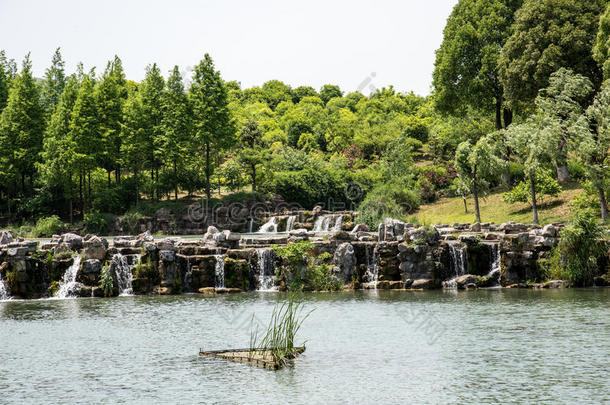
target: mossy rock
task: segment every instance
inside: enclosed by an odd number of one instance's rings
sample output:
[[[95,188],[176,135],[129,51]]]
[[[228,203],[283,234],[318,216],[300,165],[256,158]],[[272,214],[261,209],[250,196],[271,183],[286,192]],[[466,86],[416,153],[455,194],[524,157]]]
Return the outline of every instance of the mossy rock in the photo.
[[[224,270],[225,274],[225,286],[228,288],[238,288],[245,291],[249,290],[249,283],[250,267],[248,261],[239,259],[225,258]]]

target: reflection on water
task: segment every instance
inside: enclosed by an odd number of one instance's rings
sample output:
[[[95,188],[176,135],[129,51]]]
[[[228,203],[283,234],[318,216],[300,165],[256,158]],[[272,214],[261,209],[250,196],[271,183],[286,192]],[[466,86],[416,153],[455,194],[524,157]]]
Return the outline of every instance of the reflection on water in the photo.
[[[275,372],[217,359],[197,357],[199,348],[213,349],[248,346],[251,316],[265,324],[275,303],[286,296],[276,293],[253,293],[212,297],[189,295],[169,297],[122,297],[111,299],[82,299],[0,302],[0,401],[42,403],[102,402],[241,403],[267,404],[352,403],[601,403],[610,400],[610,374],[608,363],[610,348],[610,290],[513,290],[405,292],[381,291],[305,294],[306,309],[315,309],[303,326],[300,337],[307,340],[307,350],[294,366]]]

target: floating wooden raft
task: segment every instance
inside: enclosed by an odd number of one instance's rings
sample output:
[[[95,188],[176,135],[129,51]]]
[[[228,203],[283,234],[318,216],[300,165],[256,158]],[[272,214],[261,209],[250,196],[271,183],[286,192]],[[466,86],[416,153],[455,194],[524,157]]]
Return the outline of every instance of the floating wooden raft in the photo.
[[[200,355],[221,358],[235,362],[245,363],[264,368],[276,370],[282,367],[284,363],[273,358],[272,351],[268,349],[257,349],[253,350],[247,349],[231,349],[225,350],[206,351],[200,350]],[[295,347],[293,353],[285,357],[286,360],[295,358],[305,351],[305,346]]]

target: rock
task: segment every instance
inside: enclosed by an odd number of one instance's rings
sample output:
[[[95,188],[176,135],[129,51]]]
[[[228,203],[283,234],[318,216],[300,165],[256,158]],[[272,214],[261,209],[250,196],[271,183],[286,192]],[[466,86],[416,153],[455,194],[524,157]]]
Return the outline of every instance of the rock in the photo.
[[[167,238],[157,241],[156,245],[159,250],[166,250],[177,251],[178,249],[177,245],[180,240],[179,238]]]
[[[0,245],[6,245],[12,242],[13,242],[13,236],[11,231],[9,230],[3,230],[1,231],[0,232]]]
[[[69,256],[72,254],[70,246],[66,243],[63,243],[63,242],[56,245],[53,250],[55,258],[59,258]]]
[[[95,285],[99,280],[100,275],[101,271],[101,264],[100,260],[94,259],[90,259],[82,262],[80,271],[78,275],[79,281],[86,285]]]
[[[82,249],[83,245],[83,239],[81,236],[71,233],[67,233],[62,235],[59,241],[59,243],[65,243],[69,246],[71,250],[75,250],[76,251]]]
[[[212,226],[210,226],[207,228],[207,232],[204,234],[203,239],[204,241],[209,242],[214,242],[215,240],[215,235],[219,233],[219,231],[216,227]]]
[[[242,290],[238,288],[215,288],[215,293],[220,294],[229,294],[238,293],[242,292]]]
[[[384,280],[382,281],[378,281],[377,284],[377,289],[404,289],[406,284],[402,281],[398,280],[399,281]]]
[[[558,288],[562,288],[566,287],[566,282],[562,280],[552,280],[543,284],[542,288],[550,288],[554,289]]]
[[[558,234],[557,230],[555,226],[551,224],[548,224],[543,227],[541,231],[541,235],[548,238],[555,238]]]
[[[295,229],[290,231],[289,233],[291,236],[300,237],[302,238],[307,236],[308,232],[307,229],[301,228],[297,229]]]
[[[606,278],[598,276],[599,277],[594,277],[594,285],[599,287],[608,286],[608,281]]]
[[[465,275],[456,277],[455,280],[456,283],[458,288],[465,288],[467,285],[472,284],[476,285],[478,281],[478,280],[477,276],[471,274],[467,274]]]
[[[432,279],[416,279],[418,280],[414,280],[410,286],[411,289],[432,289],[437,288],[439,287],[438,282]]]
[[[354,248],[352,244],[348,242],[340,244],[335,251],[333,258],[333,262],[335,265],[332,272],[333,276],[345,284],[351,282],[356,263],[356,258]]]
[[[481,232],[481,224],[479,222],[475,222],[470,228],[471,232]]]
[[[142,233],[137,236],[137,240],[140,241],[139,246],[140,246],[145,242],[153,242],[154,240],[154,238],[149,230],[146,231]]]
[[[93,288],[92,286],[92,294],[91,292],[92,297],[101,298],[105,297],[104,296],[104,292],[102,288],[98,286],[94,286]]]
[[[108,247],[108,243],[106,239],[101,238],[97,236],[92,236],[84,241],[84,251],[86,258],[91,259],[104,260],[107,252]]]
[[[352,230],[351,233],[368,232],[369,230],[368,226],[365,224],[356,224]]]
[[[215,294],[215,288],[213,287],[202,287],[204,288],[199,288],[198,291],[199,293],[207,295],[211,295]]]
[[[313,217],[317,217],[322,211],[323,210],[322,206],[318,205],[317,205],[312,209],[312,213],[311,211]]]
[[[170,210],[166,208],[161,208],[156,211],[156,215],[157,221],[164,222],[170,222],[172,219],[172,214]]]

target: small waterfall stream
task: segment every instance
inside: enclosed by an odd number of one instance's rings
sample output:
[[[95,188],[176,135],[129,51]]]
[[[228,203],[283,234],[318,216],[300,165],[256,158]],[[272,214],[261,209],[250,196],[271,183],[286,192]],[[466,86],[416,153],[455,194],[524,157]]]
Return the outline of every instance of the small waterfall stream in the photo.
[[[467,260],[467,251],[465,246],[458,242],[458,243],[448,243],[449,250],[452,258],[452,263],[455,277],[461,276],[466,274]]]
[[[328,215],[322,215],[318,217],[314,223],[313,232],[329,232],[340,231],[342,225],[343,215],[337,214],[330,214]]]
[[[74,255],[73,262],[64,274],[61,285],[57,292],[55,296],[58,298],[67,298],[72,296],[76,290],[77,287],[82,285],[76,281],[76,277],[80,268],[81,259],[81,255]]]
[[[271,217],[266,223],[262,225],[258,231],[258,233],[277,233],[278,224],[278,220],[277,217]]]
[[[292,215],[287,218],[286,228],[286,232],[290,232],[291,231],[296,220],[296,216]]]
[[[215,266],[215,288],[226,288],[225,281],[225,268],[224,270],[225,262],[225,255],[221,254],[216,254],[215,257],[216,261]]]
[[[4,280],[0,277],[0,301],[8,300],[11,298],[7,288]]]
[[[495,280],[497,284],[500,284],[501,272],[501,261],[500,246],[499,242],[491,243],[491,259],[490,270],[488,274],[489,277]]]
[[[373,245],[366,246],[365,252],[366,254],[367,268],[364,277],[366,281],[364,284],[365,288],[375,289],[378,281],[379,271],[377,256],[378,245],[376,243],[373,248]]]
[[[256,275],[258,282],[258,291],[274,291],[278,289],[275,285],[276,280],[275,273],[275,263],[273,250],[270,248],[262,248],[256,250],[257,254],[257,261],[258,271]]]
[[[133,293],[132,286],[132,282],[133,276],[131,266],[129,265],[128,258],[120,253],[117,253],[112,256],[111,263],[111,269],[114,269],[119,289],[119,295],[130,295]],[[140,255],[137,255],[137,259],[139,260]]]

